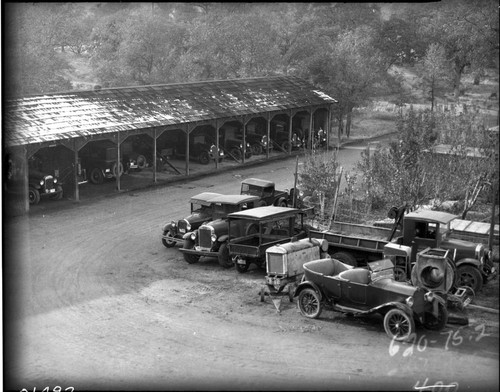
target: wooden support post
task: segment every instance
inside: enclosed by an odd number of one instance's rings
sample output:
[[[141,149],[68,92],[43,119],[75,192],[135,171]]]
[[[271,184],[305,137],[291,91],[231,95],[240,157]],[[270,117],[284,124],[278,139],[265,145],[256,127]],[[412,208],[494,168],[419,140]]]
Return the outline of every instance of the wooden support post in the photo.
[[[308,140],[309,138],[309,148],[312,152],[313,144],[313,108],[311,106],[310,110],[309,133]]]
[[[215,161],[215,165],[216,169],[217,170],[219,166],[218,158],[220,149],[219,140],[219,130],[218,121],[216,118],[215,124],[215,128],[216,132],[215,139],[217,155],[217,157]]]
[[[153,143],[153,183],[156,184],[157,182],[157,129],[155,126],[154,130]]]
[[[79,169],[78,154],[78,149],[76,141],[76,139],[73,140],[74,161],[73,173],[74,183],[74,197],[76,202],[80,202],[79,195],[79,180],[78,173]]]
[[[289,136],[288,134],[289,140],[289,144],[287,153],[290,155],[291,155],[292,147],[292,130],[293,116],[293,112],[294,111],[290,110],[289,119]]]
[[[270,112],[268,112],[267,121],[267,142],[268,140],[266,151],[266,158],[269,159],[270,153],[270,146],[272,142],[271,141],[270,134],[271,120],[271,116]]]
[[[121,190],[120,166],[121,160],[121,152],[120,143],[121,145],[120,138],[120,133],[118,130],[117,135],[117,153],[116,172],[116,179],[117,191],[120,192]],[[125,169],[124,167],[123,170]]]

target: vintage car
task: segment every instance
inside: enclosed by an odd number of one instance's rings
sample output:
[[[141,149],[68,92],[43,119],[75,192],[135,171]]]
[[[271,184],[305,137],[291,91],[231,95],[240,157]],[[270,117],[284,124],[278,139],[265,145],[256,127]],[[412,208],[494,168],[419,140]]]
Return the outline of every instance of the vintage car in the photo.
[[[203,223],[212,220],[212,208],[210,200],[218,196],[222,195],[218,193],[208,192],[204,192],[191,197],[189,201],[191,210],[189,215],[183,219],[173,220],[169,223],[165,224],[162,229],[162,242],[165,247],[173,247],[177,244],[183,244],[184,242],[183,236],[187,233],[197,229]]]
[[[433,330],[443,330],[448,320],[448,314],[445,300],[435,293],[426,289],[394,280],[393,272],[394,266],[389,258],[368,263],[369,269],[361,268],[354,268],[335,259],[319,259],[303,264],[304,279],[297,288],[295,295],[298,299],[298,308],[303,315],[309,318],[318,318],[323,308],[328,307],[346,314],[357,315],[381,314],[384,318],[383,322],[386,333],[392,340],[405,341],[411,339],[415,331],[415,321],[421,323],[427,328]]]
[[[215,141],[212,137],[207,135],[197,133],[199,134],[190,134],[189,144],[190,142],[189,151],[189,156],[190,160],[195,160],[202,164],[206,165],[218,158],[218,162],[220,162],[224,159],[225,155],[221,147],[217,148]],[[173,150],[176,157],[186,157],[186,142],[185,138],[179,138],[174,142],[174,146]]]
[[[29,204],[35,205],[39,203],[42,197],[47,197],[54,200],[58,200],[62,199],[63,195],[63,190],[61,185],[58,181],[58,178],[54,176],[47,173],[43,172],[30,168],[29,171],[29,189],[28,187]]]
[[[80,150],[81,162],[82,166],[85,170],[91,183],[96,184],[102,184],[105,179],[111,179],[122,175],[124,171],[124,167],[123,162],[117,162],[117,148],[108,144],[102,143],[104,144],[94,144],[93,146],[87,145]]]
[[[270,136],[273,144],[284,151],[287,152],[290,146],[293,150],[302,147],[302,142],[297,132],[292,132],[291,140],[288,130],[288,125],[281,121],[271,124]]]
[[[271,246],[297,240],[306,237],[306,232],[303,220],[304,214],[301,210],[287,207],[271,206],[264,206],[249,210],[232,213],[228,215],[228,225],[229,235],[226,255],[222,251],[220,256],[228,263],[230,259],[235,265],[237,270],[242,273],[247,271],[251,263],[255,263],[259,266],[264,267],[265,263],[266,250]]]
[[[266,153],[266,151],[268,147],[268,138],[266,134],[263,134],[255,132],[248,132],[246,135],[246,140],[249,144],[253,155],[260,155],[264,153]]]
[[[243,151],[245,151],[245,159],[251,158],[252,154],[252,150],[249,142],[247,140],[245,150],[243,147],[243,141],[239,139],[233,138],[225,138],[224,142],[222,143],[227,154],[229,156],[235,160],[238,161],[242,160],[243,155]]]
[[[250,195],[259,196],[261,200],[259,206],[273,205],[285,207],[291,204],[290,196],[289,192],[285,191],[275,190],[275,182],[253,178],[249,178],[242,181],[241,185],[240,194],[245,195]]]
[[[198,262],[201,256],[214,257],[218,258],[219,264],[226,269],[232,266],[232,261],[227,258],[228,225],[227,221],[227,217],[230,213],[250,209],[256,207],[260,199],[256,196],[246,195],[221,195],[210,199],[212,206],[212,221],[204,223],[197,229],[183,235],[183,247],[179,250],[183,253],[185,261],[191,264]]]

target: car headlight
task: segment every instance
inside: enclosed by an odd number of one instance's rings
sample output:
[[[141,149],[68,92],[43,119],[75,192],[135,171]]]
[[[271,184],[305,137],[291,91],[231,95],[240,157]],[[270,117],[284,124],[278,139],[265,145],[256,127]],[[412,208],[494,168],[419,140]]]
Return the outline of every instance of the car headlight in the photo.
[[[428,302],[433,302],[434,298],[434,293],[430,291],[428,292],[424,295],[424,300]]]
[[[242,149],[243,147],[242,143],[241,145],[240,143],[239,148]]]
[[[105,170],[106,173],[110,173],[111,171],[109,168]]]
[[[246,143],[247,148],[250,148],[250,144],[248,143]]]
[[[44,184],[44,180],[40,180],[40,185],[43,186]]]
[[[410,297],[407,297],[405,301],[408,306],[411,307],[412,307],[414,303],[414,299],[411,295]]]
[[[196,238],[196,232],[192,232],[194,233],[191,233],[190,237],[192,241],[193,239],[193,242]]]
[[[54,178],[53,183],[56,184],[57,182],[57,178]]]
[[[216,234],[212,234],[211,236],[211,240],[214,244],[217,240],[217,238]]]
[[[171,225],[173,228],[176,227],[176,223],[177,222],[173,221],[172,220]]]
[[[190,231],[191,230],[191,226],[188,222],[186,226],[187,231]]]
[[[300,190],[299,192],[299,196],[302,197],[304,196],[304,191]]]

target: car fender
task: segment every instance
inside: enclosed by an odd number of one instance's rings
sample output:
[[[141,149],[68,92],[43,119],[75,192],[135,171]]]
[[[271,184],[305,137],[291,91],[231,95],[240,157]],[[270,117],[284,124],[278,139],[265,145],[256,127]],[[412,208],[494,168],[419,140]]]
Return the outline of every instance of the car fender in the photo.
[[[372,312],[377,311],[379,312],[384,310],[387,309],[386,311],[390,310],[392,308],[397,308],[401,310],[407,314],[408,316],[413,317],[413,312],[411,308],[407,305],[400,302],[390,302],[383,304],[371,309]]]
[[[473,258],[464,258],[455,262],[455,266],[458,267],[462,265],[470,265],[479,268],[481,268],[481,261],[478,260]]]
[[[172,226],[172,224],[170,223],[168,223],[164,225],[163,228],[163,232],[165,233],[170,231]]]
[[[229,236],[230,235],[227,234],[223,235],[219,237],[218,236],[217,242],[222,243],[226,242],[228,240]]]
[[[189,239],[191,235],[193,232],[192,230],[191,232],[189,232],[183,235],[182,237],[184,240]]]
[[[279,197],[276,201],[274,205],[276,206],[280,206],[280,204],[284,201],[288,203],[287,199],[284,197]]]
[[[315,283],[308,281],[302,281],[297,287],[294,293],[294,297],[297,297],[300,293],[302,291],[307,288],[310,288],[317,292],[320,298],[320,300],[323,300],[323,294],[320,288]]]

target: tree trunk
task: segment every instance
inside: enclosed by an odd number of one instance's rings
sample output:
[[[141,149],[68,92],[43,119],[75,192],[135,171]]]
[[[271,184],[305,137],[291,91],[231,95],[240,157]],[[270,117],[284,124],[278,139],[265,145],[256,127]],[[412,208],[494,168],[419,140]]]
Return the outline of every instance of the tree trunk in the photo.
[[[352,107],[350,104],[348,107],[346,118],[346,135],[348,139],[350,136],[350,132],[352,120]]]

